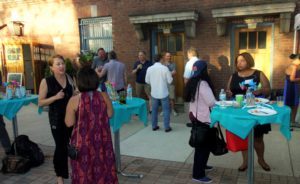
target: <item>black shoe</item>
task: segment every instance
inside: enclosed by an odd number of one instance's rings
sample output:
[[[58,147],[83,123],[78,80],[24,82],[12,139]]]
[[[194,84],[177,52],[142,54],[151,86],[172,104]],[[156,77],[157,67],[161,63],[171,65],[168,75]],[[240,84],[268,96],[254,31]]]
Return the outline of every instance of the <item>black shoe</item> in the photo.
[[[165,132],[169,132],[172,131],[172,128],[170,127],[166,129],[165,128]]]
[[[211,166],[207,166],[209,165],[205,166],[205,171],[212,171],[213,169],[213,167]]]
[[[151,112],[153,111],[149,111],[149,114],[153,113]]]
[[[153,131],[155,131],[159,129],[159,126],[154,127],[156,128],[152,128]]]
[[[189,122],[190,123],[186,123],[187,128],[188,127],[192,127],[193,124]]]

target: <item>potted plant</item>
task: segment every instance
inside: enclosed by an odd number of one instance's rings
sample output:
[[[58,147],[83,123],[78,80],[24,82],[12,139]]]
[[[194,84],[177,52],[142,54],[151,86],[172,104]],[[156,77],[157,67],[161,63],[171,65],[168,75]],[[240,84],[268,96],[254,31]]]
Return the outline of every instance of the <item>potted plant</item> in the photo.
[[[86,52],[82,52],[78,55],[80,63],[82,64],[80,65],[87,65],[91,66],[92,63],[95,55],[93,51],[84,51]]]

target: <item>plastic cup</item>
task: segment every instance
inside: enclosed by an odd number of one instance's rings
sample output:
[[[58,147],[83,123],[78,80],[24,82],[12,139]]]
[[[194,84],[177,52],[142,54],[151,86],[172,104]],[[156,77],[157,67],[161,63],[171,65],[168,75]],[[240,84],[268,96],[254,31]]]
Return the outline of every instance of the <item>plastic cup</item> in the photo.
[[[244,99],[244,95],[240,94],[237,94],[235,97],[237,103],[239,107],[241,107]]]
[[[31,90],[26,90],[26,97],[30,97],[31,95]]]
[[[278,96],[276,97],[277,103],[278,108],[279,107],[283,107],[284,105],[283,96]]]

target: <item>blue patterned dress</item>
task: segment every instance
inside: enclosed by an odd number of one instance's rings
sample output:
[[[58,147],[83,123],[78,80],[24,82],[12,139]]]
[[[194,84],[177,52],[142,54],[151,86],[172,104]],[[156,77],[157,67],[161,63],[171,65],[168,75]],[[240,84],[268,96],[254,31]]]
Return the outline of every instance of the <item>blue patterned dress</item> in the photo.
[[[297,82],[294,82],[290,81],[290,75],[286,75],[284,89],[284,104],[290,106],[298,106],[299,102],[299,86]],[[296,78],[299,77],[299,70],[297,70],[296,74]]]

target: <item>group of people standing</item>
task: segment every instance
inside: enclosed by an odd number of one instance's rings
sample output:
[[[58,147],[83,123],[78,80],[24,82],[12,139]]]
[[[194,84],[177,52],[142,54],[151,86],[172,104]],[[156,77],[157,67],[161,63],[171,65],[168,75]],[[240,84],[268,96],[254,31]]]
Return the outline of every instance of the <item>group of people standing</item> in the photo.
[[[113,113],[112,103],[104,88],[101,93],[96,90],[106,80],[113,83],[117,92],[126,91],[127,81],[126,68],[124,63],[118,61],[116,52],[110,51],[107,55],[104,49],[100,48],[92,66],[84,66],[80,68],[75,78],[68,76],[65,71],[64,58],[59,55],[53,56],[49,63],[53,75],[42,80],[39,91],[39,106],[49,106],[49,119],[51,130],[55,143],[55,149],[53,162],[58,184],[62,184],[69,175],[68,170],[68,158],[67,147],[68,143],[79,146],[80,158],[71,161],[73,183],[85,183],[114,184],[118,183],[117,174],[109,124],[109,118]],[[141,98],[144,91],[149,101],[149,110],[151,114],[152,130],[155,131],[159,129],[157,122],[159,104],[161,102],[165,133],[172,130],[170,124],[170,112],[177,114],[174,108],[174,82],[173,78],[176,73],[176,66],[171,60],[171,53],[167,52],[156,56],[153,62],[146,60],[146,52],[140,51],[131,73],[136,75],[136,95]],[[183,78],[185,85],[185,101],[189,103],[189,119],[199,126],[211,126],[210,112],[216,101],[214,88],[207,71],[207,63],[199,58],[197,50],[192,47],[187,50],[188,61],[185,67]],[[269,97],[271,90],[269,81],[263,72],[253,68],[255,63],[253,57],[248,53],[241,53],[235,59],[235,66],[236,72],[229,78],[226,92],[229,99],[237,94],[245,94],[248,87],[253,87],[255,96]],[[206,176],[205,171],[212,170],[212,166],[207,165],[212,143],[208,134],[207,143],[203,147],[195,149],[193,172],[193,180],[208,183],[213,181]],[[264,145],[263,136],[271,130],[270,125],[257,125],[254,131],[255,137],[254,145],[258,158],[258,162],[265,171],[271,170],[264,158]],[[298,59],[289,70],[290,80],[295,81],[300,80],[294,66],[300,65],[299,56],[294,56]],[[243,164],[237,169],[244,172],[247,168],[247,152],[243,151]]]
[[[117,55],[114,51],[110,51],[107,55],[104,49],[100,48],[98,51],[98,55],[94,60],[91,66],[85,66],[79,65],[77,75],[74,77],[69,76],[66,71],[64,58],[60,55],[53,56],[49,63],[50,68],[52,75],[43,79],[40,84],[39,93],[39,106],[49,106],[49,119],[51,131],[55,142],[55,149],[53,162],[58,184],[63,184],[65,179],[69,177],[68,164],[68,144],[77,146],[80,154],[77,160],[71,160],[72,174],[71,173],[72,183],[85,183],[114,184],[118,183],[117,173],[109,123],[109,117],[113,115],[113,110],[111,101],[103,86],[104,80],[114,84],[117,93],[126,90],[127,79],[125,65],[121,62],[117,60]],[[147,60],[144,52],[139,52],[139,60],[135,63],[132,73],[136,75],[136,88],[139,96],[142,96],[143,89],[151,101],[152,113],[157,115],[158,101],[161,97],[166,98],[166,102],[163,109],[169,109],[169,92],[161,96],[160,92],[169,91],[170,85],[165,85],[161,83],[163,87],[156,97],[157,90],[150,90],[151,83],[146,77],[148,70],[157,65]],[[161,65],[167,75],[168,84],[171,84],[172,80],[171,73],[168,67]],[[167,119],[165,125],[166,132],[172,131]],[[172,73],[175,74],[175,67],[171,62],[167,65],[173,70]],[[157,63],[164,63],[162,57],[157,57]],[[168,111],[164,111],[164,116],[169,116]],[[98,92],[99,85],[102,92]],[[167,55],[170,61],[170,52]],[[151,89],[156,89],[153,85]]]
[[[187,53],[189,60],[186,65],[184,74],[185,84],[185,101],[190,102],[189,111],[189,117],[194,126],[210,126],[211,121],[210,116],[210,112],[216,101],[215,94],[215,90],[209,76],[208,75],[206,62],[198,58],[198,54],[196,48],[190,48]],[[232,74],[228,81],[226,92],[228,98],[232,98],[237,94],[243,94],[245,95],[248,88],[254,89],[253,94],[256,96],[269,97],[271,90],[269,81],[263,72],[252,68],[256,65],[251,54],[245,52],[238,55],[235,59],[235,66],[236,72]],[[208,183],[212,182],[212,179],[206,176],[206,171],[212,170],[212,166],[208,166],[207,163],[212,145],[213,143],[211,138],[214,131],[212,131],[206,135],[206,144],[200,147],[195,148],[193,171],[193,180],[204,183]],[[266,171],[270,171],[270,166],[265,162],[264,155],[264,145],[263,136],[271,130],[271,126],[269,124],[265,125],[259,125],[255,127],[254,134],[254,145],[258,158],[259,165]],[[242,151],[243,161],[242,165],[237,169],[244,172],[247,168],[247,151]]]

